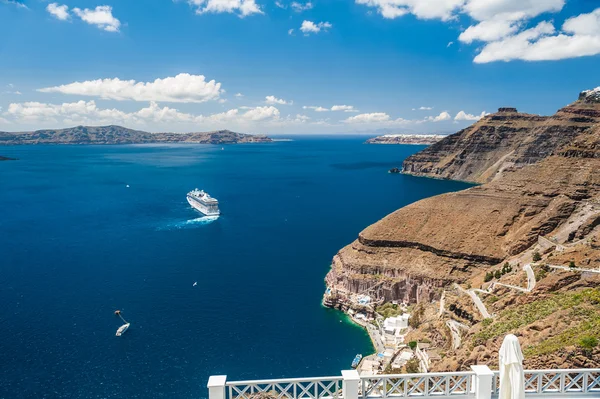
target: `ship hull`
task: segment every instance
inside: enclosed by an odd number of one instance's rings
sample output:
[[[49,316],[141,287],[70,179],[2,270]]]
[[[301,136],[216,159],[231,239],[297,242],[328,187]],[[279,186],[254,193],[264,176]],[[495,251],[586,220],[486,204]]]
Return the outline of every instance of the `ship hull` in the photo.
[[[214,212],[215,211],[210,211],[204,206],[189,196],[187,196],[187,200],[190,205],[195,209],[207,216],[218,216],[220,215],[220,211]]]

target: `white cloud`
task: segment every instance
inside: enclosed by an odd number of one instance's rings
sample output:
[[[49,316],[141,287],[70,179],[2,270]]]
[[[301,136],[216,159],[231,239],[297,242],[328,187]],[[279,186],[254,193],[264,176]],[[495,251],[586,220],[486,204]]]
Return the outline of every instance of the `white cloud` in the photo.
[[[294,29],[289,29],[288,31],[288,35],[293,35],[294,31]]]
[[[309,109],[313,110],[317,112],[326,112],[330,109],[319,106],[303,106],[303,109]]]
[[[596,10],[592,12],[572,17],[566,20],[559,32],[550,21],[544,21],[533,27],[528,27],[531,20],[545,13],[555,13],[561,11],[565,4],[566,0],[431,0],[427,1],[417,0],[354,0],[357,3],[374,9],[385,18],[394,19],[410,13],[420,19],[439,19],[443,21],[456,20],[464,15],[474,21],[460,35],[458,39],[463,43],[470,44],[478,41],[486,43],[482,49],[477,49],[478,53],[473,60],[477,63],[518,60],[532,61],[555,60],[600,54],[600,11]],[[454,42],[448,42],[448,48]]]
[[[444,21],[450,20],[454,17],[454,13],[464,4],[465,0],[372,0],[356,0],[357,4],[365,5],[376,9],[381,16],[387,19],[394,19],[410,13],[421,19],[440,19]]]
[[[63,21],[68,19],[70,16],[67,5],[59,5],[56,3],[50,3],[46,8],[47,11],[56,18]]]
[[[268,104],[290,105],[294,104],[293,103],[293,101],[287,101],[283,99],[276,98],[275,96],[270,95],[265,97],[265,103]]]
[[[335,111],[354,112],[358,112],[358,110],[354,109],[354,107],[350,105],[334,105],[331,107],[331,111]]]
[[[279,1],[275,1],[276,8],[277,7],[282,9],[286,9],[287,7],[287,6]]]
[[[99,6],[92,10],[87,8],[82,10],[78,8],[73,8],[73,12],[85,22],[92,25],[95,25],[99,28],[109,32],[118,32],[121,25],[120,21],[112,15],[112,7],[107,5]]]
[[[312,21],[304,20],[301,25],[300,30],[306,35],[310,34],[311,33],[318,33],[322,31],[326,31],[333,26],[332,25],[332,24],[328,22],[320,22],[316,24]]]
[[[482,118],[489,114],[484,111],[479,115],[468,114],[461,110],[457,114],[454,118],[455,121],[477,121]]]
[[[150,102],[148,106],[133,112],[126,112],[116,109],[102,109],[97,107],[95,101],[82,101],[72,103],[52,104],[36,102],[11,103],[8,109],[3,115],[18,123],[63,123],[68,125],[79,124],[140,124],[163,123],[167,124],[178,123],[188,124],[207,123],[219,126],[225,126],[225,124],[244,125],[257,122],[270,122],[279,120],[280,114],[279,110],[273,106],[255,107],[242,112],[238,109],[232,109],[225,112],[204,116],[181,112],[174,108],[166,107],[161,107],[155,102]]]
[[[260,7],[256,4],[255,0],[189,0],[188,3],[196,8],[196,14],[215,13],[234,13],[238,15],[242,18],[253,14],[264,14]]]
[[[15,6],[18,8],[28,9],[28,7],[23,3],[19,1],[13,0],[1,0],[2,3]]]
[[[292,2],[290,6],[294,11],[299,13],[304,11],[309,10],[313,8],[313,4],[309,1],[304,4],[294,1],[295,2]]]
[[[483,21],[475,25],[469,26],[465,31],[461,33],[458,39],[462,42],[469,44],[476,40],[487,42],[498,40],[514,33],[518,31],[520,26],[519,22],[500,19],[492,19],[490,20]]]
[[[390,122],[390,117],[387,113],[377,112],[375,113],[365,113],[353,116],[346,119],[342,122],[349,123],[373,123]]]
[[[38,91],[46,93],[56,93],[91,96],[99,97],[103,99],[145,101],[192,102],[198,103],[210,100],[216,100],[222,92],[221,84],[212,80],[207,82],[204,75],[191,75],[184,72],[173,77],[159,78],[152,82],[137,82],[133,80],[122,80],[118,78],[108,79],[99,79],[90,81],[76,82],[64,85],[39,89]]]
[[[451,40],[449,43],[448,41],[447,48],[448,48],[454,44],[453,40],[452,42]]]
[[[246,112],[243,116],[246,120],[247,119],[254,121],[260,121],[273,118],[279,118],[280,112],[276,107],[272,106],[266,106],[264,107],[257,107]]]
[[[427,117],[426,120],[426,121],[435,122],[439,122],[448,120],[452,119],[451,115],[446,111],[442,111],[439,115],[434,117],[432,116]]]
[[[475,20],[481,21],[495,19],[500,19],[516,21],[535,17],[543,13],[550,12],[559,12],[565,4],[565,0],[466,0],[464,7],[464,11]]]
[[[474,59],[475,63],[486,63],[496,61],[509,61],[518,59],[528,61],[558,60],[600,54],[600,35],[598,31],[600,24],[600,8],[590,13],[584,14],[568,19],[563,25],[563,32],[557,34],[552,23],[545,21],[541,22],[536,26],[498,41],[488,43]]]
[[[433,108],[434,107],[426,106],[422,106],[417,109],[419,110],[432,110]],[[413,108],[413,110],[417,110],[415,109]]]
[[[235,97],[240,98],[245,96],[243,94],[238,92],[238,93],[235,94]]]

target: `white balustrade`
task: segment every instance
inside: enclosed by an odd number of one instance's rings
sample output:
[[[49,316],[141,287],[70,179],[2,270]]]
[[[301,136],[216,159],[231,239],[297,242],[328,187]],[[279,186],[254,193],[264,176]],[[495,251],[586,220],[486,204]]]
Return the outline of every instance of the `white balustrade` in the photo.
[[[475,372],[450,372],[448,373],[430,373],[387,375],[379,375],[362,377],[362,389],[360,397],[364,399],[369,398],[423,397],[467,397],[472,395],[472,382]]]
[[[487,366],[472,366],[472,371],[462,372],[454,372],[359,376],[355,370],[342,370],[342,376],[328,377],[243,381],[227,382],[225,376],[213,376],[208,380],[209,399],[357,399],[422,398],[489,399],[498,396],[499,372],[490,370]],[[525,370],[525,391],[527,397],[579,397],[600,398],[600,369],[558,369],[554,370]]]
[[[226,385],[228,392],[228,399],[338,399],[342,397],[342,377],[323,377],[319,378],[282,379],[270,380],[243,381],[235,382],[227,382]]]
[[[550,369],[546,370],[524,370],[525,382],[525,392],[527,396],[545,395],[548,396],[573,396],[576,394],[586,394],[591,396],[600,397],[600,369]],[[499,372],[495,370],[492,388],[493,394],[498,394],[499,386]]]

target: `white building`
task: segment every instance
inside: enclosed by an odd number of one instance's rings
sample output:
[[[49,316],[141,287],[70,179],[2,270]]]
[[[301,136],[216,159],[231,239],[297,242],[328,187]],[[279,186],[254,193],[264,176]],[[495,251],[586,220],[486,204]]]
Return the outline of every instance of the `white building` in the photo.
[[[408,322],[410,315],[406,313],[399,316],[393,317],[388,318],[384,320],[382,328],[382,335],[384,339],[386,344],[396,346],[404,342],[404,335],[408,326]]]

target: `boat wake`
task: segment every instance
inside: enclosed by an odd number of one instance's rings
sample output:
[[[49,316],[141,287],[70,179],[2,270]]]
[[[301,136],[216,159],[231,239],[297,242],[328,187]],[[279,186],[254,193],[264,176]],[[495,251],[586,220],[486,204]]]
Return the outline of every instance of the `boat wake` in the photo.
[[[166,230],[179,229],[194,228],[198,227],[212,223],[220,217],[218,216],[205,216],[188,220],[172,223],[162,227],[158,230]]]

